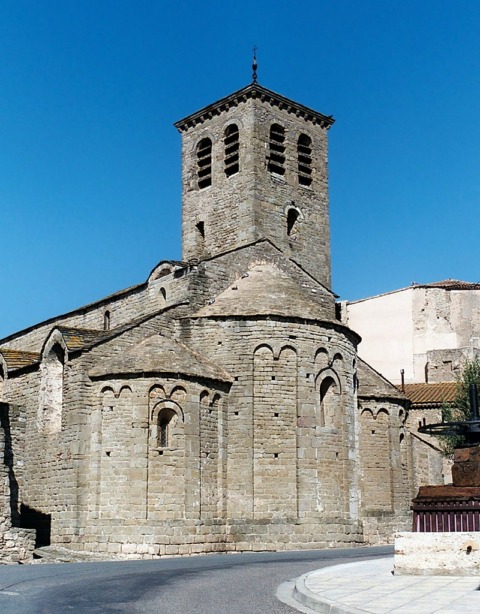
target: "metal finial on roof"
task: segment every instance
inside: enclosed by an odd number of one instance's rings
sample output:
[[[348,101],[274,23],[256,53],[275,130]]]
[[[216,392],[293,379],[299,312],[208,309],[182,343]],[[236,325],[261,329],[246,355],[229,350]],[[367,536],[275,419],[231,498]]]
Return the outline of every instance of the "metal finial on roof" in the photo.
[[[258,68],[256,54],[257,48],[255,45],[253,48],[253,60],[252,69],[253,73],[252,76],[253,83],[257,83],[257,66]]]

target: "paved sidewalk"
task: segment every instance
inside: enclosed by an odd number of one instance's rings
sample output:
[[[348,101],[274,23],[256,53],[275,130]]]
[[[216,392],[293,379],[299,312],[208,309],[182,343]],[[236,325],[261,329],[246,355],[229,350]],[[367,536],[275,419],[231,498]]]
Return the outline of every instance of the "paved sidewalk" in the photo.
[[[393,556],[369,561],[346,564],[326,568],[303,575],[294,582],[293,598],[308,609],[301,608],[301,611],[311,611],[329,614],[358,614],[366,612],[376,614],[399,613],[408,614],[480,614],[480,569],[479,576],[460,577],[456,576],[392,576]]]

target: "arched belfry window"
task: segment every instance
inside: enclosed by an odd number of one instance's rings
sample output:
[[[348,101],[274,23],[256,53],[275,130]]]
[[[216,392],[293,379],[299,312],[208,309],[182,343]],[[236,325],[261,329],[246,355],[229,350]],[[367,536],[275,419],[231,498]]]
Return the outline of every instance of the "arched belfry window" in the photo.
[[[301,134],[298,139],[297,147],[298,165],[298,180],[301,185],[309,186],[312,182],[312,140],[307,134]]]
[[[225,155],[224,159],[225,175],[228,177],[239,172],[239,130],[237,124],[231,124],[226,128],[224,137]]]
[[[280,175],[284,175],[285,171],[285,130],[280,124],[273,124],[270,129],[269,152],[267,168],[271,172]]]
[[[198,187],[202,189],[211,185],[212,181],[212,142],[210,138],[206,137],[199,142],[197,146],[197,169]]]
[[[167,447],[171,445],[171,431],[174,423],[174,419],[177,415],[175,411],[171,408],[165,407],[158,413],[157,422],[158,447]]]

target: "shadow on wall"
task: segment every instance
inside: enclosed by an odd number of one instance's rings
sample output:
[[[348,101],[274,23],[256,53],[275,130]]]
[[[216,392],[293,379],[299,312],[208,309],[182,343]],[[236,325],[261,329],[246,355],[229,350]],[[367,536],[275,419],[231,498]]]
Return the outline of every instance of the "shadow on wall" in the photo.
[[[19,487],[14,471],[15,463],[10,421],[9,405],[5,403],[0,403],[0,427],[4,434],[4,448],[3,463],[5,467],[8,481],[9,497],[9,509],[12,526],[36,530],[36,547],[50,545],[51,533],[51,515],[42,513],[23,504],[19,507]]]
[[[21,503],[20,514],[20,524],[21,528],[34,529],[36,530],[36,538],[35,547],[37,548],[50,545],[51,541],[51,515],[40,512]]]
[[[13,450],[10,424],[9,407],[7,403],[0,403],[0,427],[4,433],[4,455],[3,462],[6,468],[8,483],[10,503],[10,517],[13,526],[19,526],[19,521],[18,498],[19,494],[18,483],[14,471],[14,455]]]

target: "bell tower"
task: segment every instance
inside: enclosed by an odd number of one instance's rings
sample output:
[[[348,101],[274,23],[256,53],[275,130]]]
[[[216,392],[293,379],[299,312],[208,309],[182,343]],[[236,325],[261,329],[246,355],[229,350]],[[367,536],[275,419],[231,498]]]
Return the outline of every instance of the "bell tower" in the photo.
[[[334,120],[254,83],[200,110],[175,124],[182,135],[182,229],[183,260],[202,259],[236,249],[266,237],[288,257],[292,259],[328,288],[331,284],[327,156],[327,132]]]

